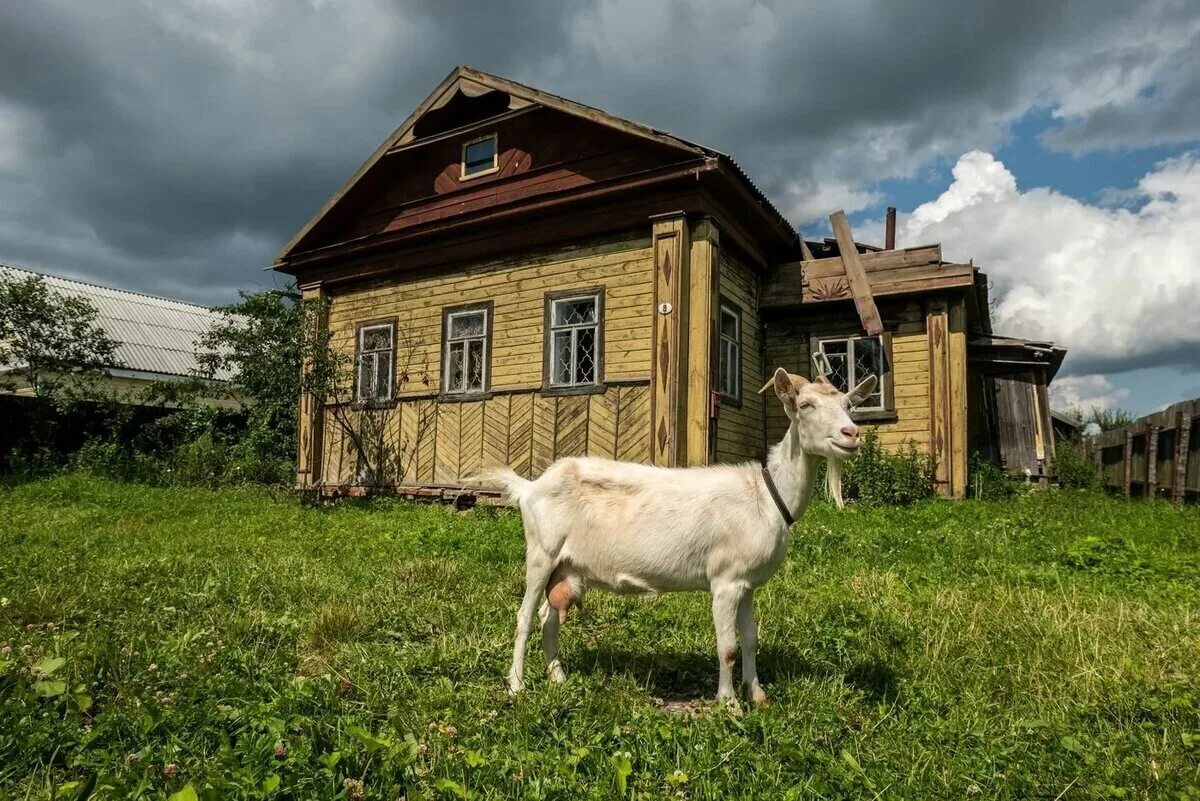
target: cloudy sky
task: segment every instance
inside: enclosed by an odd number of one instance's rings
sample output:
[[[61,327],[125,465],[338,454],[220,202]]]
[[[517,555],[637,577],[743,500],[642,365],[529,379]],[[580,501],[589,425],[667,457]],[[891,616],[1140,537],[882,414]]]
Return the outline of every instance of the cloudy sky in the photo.
[[[828,212],[845,208],[861,239],[879,238],[884,207],[900,208],[899,245],[942,242],[947,259],[974,259],[993,281],[997,327],[1007,334],[1054,338],[1070,348],[1055,404],[1121,406],[1142,413],[1200,390],[1200,0],[1043,0],[779,2],[744,0],[530,0],[524,3],[360,0],[29,0],[7,5],[0,31],[0,262],[208,303],[229,301],[239,289],[270,287],[276,279],[262,271],[277,250],[456,63],[468,63],[680,134],[731,153],[804,232],[821,236]]]

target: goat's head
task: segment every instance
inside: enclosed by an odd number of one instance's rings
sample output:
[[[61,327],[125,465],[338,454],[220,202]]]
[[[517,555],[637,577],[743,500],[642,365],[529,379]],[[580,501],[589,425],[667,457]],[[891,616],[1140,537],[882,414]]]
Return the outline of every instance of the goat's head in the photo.
[[[797,429],[801,448],[808,453],[825,457],[832,462],[839,463],[855,455],[859,447],[859,429],[850,418],[849,409],[867,397],[874,391],[877,381],[876,376],[869,376],[847,393],[840,392],[823,375],[812,381],[778,368],[773,377],[760,391],[760,395],[773,386],[792,425]]]

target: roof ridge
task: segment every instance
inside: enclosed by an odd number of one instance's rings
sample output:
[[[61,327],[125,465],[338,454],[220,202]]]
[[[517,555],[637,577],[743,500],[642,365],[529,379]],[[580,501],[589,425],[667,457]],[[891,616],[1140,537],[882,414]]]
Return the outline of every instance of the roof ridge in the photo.
[[[119,293],[184,305],[210,312],[215,311],[214,307],[173,298],[166,297],[138,291],[104,285],[95,282],[66,277],[53,273],[39,271],[0,262],[0,269],[6,269],[47,278],[52,278],[70,283],[96,288]]]

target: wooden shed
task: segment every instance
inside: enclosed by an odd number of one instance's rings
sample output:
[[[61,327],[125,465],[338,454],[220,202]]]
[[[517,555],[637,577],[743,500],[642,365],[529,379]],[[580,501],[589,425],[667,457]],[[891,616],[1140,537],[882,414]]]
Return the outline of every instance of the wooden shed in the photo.
[[[967,331],[987,309],[980,276],[971,265],[944,263],[938,246],[889,251],[861,247],[865,279],[849,291],[842,255],[831,246],[805,242],[731,158],[710,148],[472,68],[461,66],[452,72],[282,250],[273,267],[296,278],[307,303],[320,302],[332,341],[356,364],[354,386],[348,398],[303,398],[298,486],[335,494],[384,487],[411,494],[459,494],[482,465],[504,463],[534,477],[559,456],[586,454],[669,466],[760,459],[782,425],[774,407],[754,392],[774,365],[811,375],[814,353],[836,383],[879,366],[883,390],[858,416],[865,424],[878,425],[889,447],[914,442],[937,458],[940,489],[949,496],[963,493],[967,456]],[[868,334],[856,309],[863,291],[878,299],[884,330]],[[379,446],[366,455],[363,437]]]

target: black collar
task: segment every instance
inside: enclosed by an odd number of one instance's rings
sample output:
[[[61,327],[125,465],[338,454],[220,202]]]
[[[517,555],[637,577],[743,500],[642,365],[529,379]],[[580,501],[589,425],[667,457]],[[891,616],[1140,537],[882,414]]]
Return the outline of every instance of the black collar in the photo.
[[[778,490],[769,472],[768,468],[764,465],[761,471],[764,483],[769,493],[774,501],[786,524],[789,528],[795,523],[795,519],[788,509],[780,495]]]

